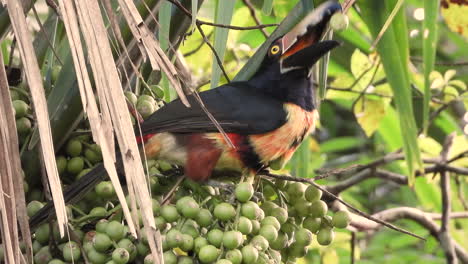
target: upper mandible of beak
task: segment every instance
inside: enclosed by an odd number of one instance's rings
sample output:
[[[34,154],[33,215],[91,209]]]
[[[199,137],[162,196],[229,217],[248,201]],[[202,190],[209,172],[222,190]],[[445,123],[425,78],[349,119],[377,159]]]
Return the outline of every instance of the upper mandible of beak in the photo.
[[[289,32],[283,36],[282,41],[283,49],[283,53],[281,57],[283,60],[303,49],[311,46],[319,42],[323,35],[327,24],[334,13],[342,11],[341,5],[336,1],[331,0],[324,3],[317,7],[300,22]]]

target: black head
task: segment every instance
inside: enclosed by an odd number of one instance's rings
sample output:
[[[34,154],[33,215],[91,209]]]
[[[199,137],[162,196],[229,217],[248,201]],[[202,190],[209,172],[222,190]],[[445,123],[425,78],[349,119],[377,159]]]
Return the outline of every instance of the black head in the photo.
[[[327,27],[328,22],[334,13],[341,12],[341,5],[335,1],[327,1],[315,9],[308,15],[289,32],[283,36],[277,39],[271,44],[259,69],[252,79],[249,82],[258,89],[281,100],[287,101],[291,101],[309,110],[313,108],[312,101],[312,94],[310,81],[308,76],[311,68],[319,59],[331,50],[339,45],[338,41],[329,40],[321,41]]]

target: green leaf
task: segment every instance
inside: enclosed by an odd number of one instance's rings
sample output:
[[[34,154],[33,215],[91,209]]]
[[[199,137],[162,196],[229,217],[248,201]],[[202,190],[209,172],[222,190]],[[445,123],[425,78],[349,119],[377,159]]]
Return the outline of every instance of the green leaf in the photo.
[[[217,3],[215,15],[215,23],[226,24],[230,24],[232,17],[234,11],[235,1],[226,1],[218,0]],[[214,47],[222,63],[225,53],[226,49],[226,45],[229,31],[230,30],[226,28],[216,27],[214,31]],[[217,87],[219,82],[222,71],[217,62],[216,58],[213,55],[212,66],[211,88]]]
[[[363,146],[366,142],[364,139],[355,137],[338,137],[322,142],[320,146],[320,152],[325,153],[340,152],[345,151]]]
[[[434,67],[436,51],[437,37],[437,19],[440,0],[424,0],[424,12],[425,18],[423,22],[423,59],[424,81],[423,115],[423,122],[422,126],[426,134],[428,128],[429,114],[429,106],[431,94],[431,83],[429,77]]]
[[[169,36],[171,20],[172,5],[169,1],[164,1],[161,5],[158,15],[159,21],[159,27],[158,36],[161,49],[167,51],[169,44]],[[161,72],[162,77],[160,85],[164,91],[164,99],[167,103],[172,100],[177,96],[175,90],[170,88],[168,79],[164,72]]]
[[[408,33],[405,15],[405,8],[401,8],[396,14],[391,24],[383,35],[377,46],[377,50],[381,58],[388,81],[393,89],[394,99],[399,115],[401,130],[403,136],[403,146],[405,157],[409,171],[409,184],[414,185],[414,171],[422,169],[422,164],[417,139],[417,130],[411,97],[411,86],[409,80],[409,71],[408,67],[409,57],[409,52]],[[381,28],[384,24],[386,19],[396,5],[398,0],[381,1],[365,0],[360,2],[362,16],[371,31],[375,39],[379,33]]]
[[[262,11],[264,15],[270,15],[272,11],[273,5],[273,0],[264,0],[263,2]]]
[[[372,99],[365,97],[367,96],[363,96],[355,103],[353,111],[358,122],[365,133],[369,137],[379,128],[380,122],[386,113],[386,109],[388,105],[387,101],[380,98],[376,99]]]
[[[286,17],[276,29],[264,43],[259,47],[257,51],[244,66],[238,73],[233,80],[236,81],[240,81],[249,79],[256,71],[260,65],[266,53],[267,49],[275,39],[285,34],[291,29],[304,17],[314,8],[310,3],[303,7],[303,2],[299,1],[294,8],[290,11]],[[278,11],[275,7],[275,12]]]

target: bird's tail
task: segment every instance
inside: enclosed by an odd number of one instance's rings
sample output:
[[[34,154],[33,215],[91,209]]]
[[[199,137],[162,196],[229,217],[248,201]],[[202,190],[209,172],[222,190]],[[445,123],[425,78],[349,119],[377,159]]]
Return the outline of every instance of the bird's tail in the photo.
[[[66,204],[74,203],[79,201],[82,197],[92,189],[100,182],[104,180],[107,176],[107,174],[104,165],[101,163],[89,172],[67,187],[64,193],[64,199]],[[53,202],[50,201],[34,215],[30,219],[29,223],[31,230],[35,229],[44,222],[51,217],[55,216],[55,210]]]

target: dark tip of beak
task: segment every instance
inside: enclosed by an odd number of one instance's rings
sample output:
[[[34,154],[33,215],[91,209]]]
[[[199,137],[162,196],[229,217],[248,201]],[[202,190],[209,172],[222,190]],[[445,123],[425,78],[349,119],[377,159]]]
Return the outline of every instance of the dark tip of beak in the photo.
[[[325,40],[327,41],[322,41],[315,44],[309,47],[305,48],[286,58],[282,63],[282,68],[309,68],[313,66],[320,58],[333,49],[341,44],[340,42],[333,40]]]

